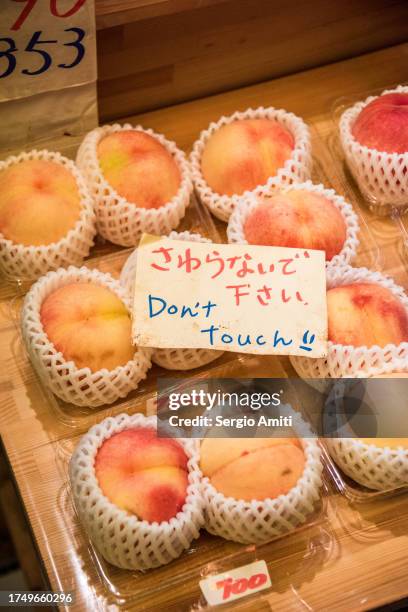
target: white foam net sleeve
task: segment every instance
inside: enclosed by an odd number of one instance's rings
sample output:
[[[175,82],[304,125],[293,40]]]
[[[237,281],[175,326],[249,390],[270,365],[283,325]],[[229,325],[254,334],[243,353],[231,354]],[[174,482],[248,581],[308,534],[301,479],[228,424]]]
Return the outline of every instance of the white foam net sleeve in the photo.
[[[271,189],[268,193],[263,195],[273,195],[279,191],[283,192],[291,190],[305,190],[323,196],[333,203],[336,208],[340,211],[346,226],[346,239],[342,249],[339,253],[332,258],[328,265],[344,265],[348,264],[355,258],[359,244],[358,234],[359,232],[359,226],[358,219],[351,205],[343,197],[339,195],[332,189],[326,189],[322,184],[313,184],[310,180],[302,183],[297,183],[290,186],[279,189]],[[231,243],[248,244],[244,232],[245,222],[252,211],[256,209],[260,202],[257,196],[252,195],[249,197],[241,197],[229,219],[227,230],[228,242]]]
[[[381,207],[390,206],[396,207],[403,206],[408,206],[408,182],[407,178],[408,168],[408,152],[400,154],[383,152],[368,147],[359,143],[352,134],[352,127],[360,112],[372,101],[379,96],[371,96],[344,111],[340,119],[339,127],[341,144],[349,167],[362,193],[368,201],[378,205],[377,212],[381,212]],[[392,93],[408,93],[408,86],[399,86],[394,89],[384,91],[381,95]]]
[[[292,184],[310,179],[312,163],[311,144],[309,129],[303,120],[292,113],[271,107],[260,107],[256,109],[248,109],[243,112],[236,112],[230,116],[223,116],[216,122],[212,122],[206,130],[202,131],[199,138],[194,144],[190,157],[191,170],[194,186],[201,202],[220,220],[227,222],[239,199],[250,194],[260,195],[267,192],[273,187]],[[201,158],[206,145],[211,136],[221,127],[239,120],[248,119],[262,119],[262,118],[276,121],[282,124],[294,137],[295,145],[290,157],[274,176],[270,177],[265,185],[258,186],[253,190],[240,195],[229,196],[220,194],[212,190],[205,180],[201,170]]]
[[[373,376],[385,372],[389,363],[394,370],[407,368],[408,362],[408,343],[404,342],[398,345],[390,344],[384,347],[375,346],[369,347],[364,346],[358,347],[341,345],[328,341],[328,355],[323,358],[311,358],[290,356],[291,363],[299,376],[305,379],[310,378],[332,378]],[[350,266],[343,266],[333,267],[329,266],[326,271],[327,289],[339,286],[362,282],[375,283],[390,290],[401,302],[408,313],[408,298],[402,287],[396,285],[393,280],[379,272],[370,271],[366,268],[354,268]]]
[[[198,538],[200,529],[204,523],[201,487],[201,472],[198,466],[198,447],[196,440],[179,440],[188,457],[188,482],[186,500],[181,511],[168,521],[160,523],[150,523],[120,509],[104,496],[99,486],[95,473],[94,464],[96,455],[103,442],[114,434],[129,428],[142,427],[156,428],[156,416],[146,417],[140,414],[130,416],[123,414],[116,417],[110,417],[91,428],[87,434],[81,439],[72,456],[69,469],[71,485],[76,508],[82,522],[93,544],[106,561],[120,568],[132,570],[145,570],[165,565],[178,557],[189,548],[193,540]]]
[[[123,246],[135,246],[143,232],[150,233],[157,235],[167,234],[178,226],[190,202],[190,198],[193,189],[189,164],[184,153],[177,148],[176,144],[150,129],[145,129],[140,126],[114,124],[99,127],[87,134],[80,146],[77,155],[77,164],[84,176],[95,205],[98,233],[110,242]],[[164,205],[156,209],[150,209],[142,208],[120,196],[106,180],[101,170],[97,153],[98,142],[106,135],[123,130],[130,130],[141,131],[153,137],[168,150],[177,164],[181,175],[181,182],[178,191],[174,197]]]
[[[75,178],[80,198],[80,215],[74,227],[60,240],[49,245],[27,246],[16,243],[6,238],[0,232],[0,268],[3,274],[10,280],[33,281],[50,271],[71,265],[81,265],[94,243],[94,238],[96,234],[96,221],[91,198],[85,180],[73,161],[63,156],[59,153],[46,150],[34,150],[11,156],[5,160],[0,162],[0,171],[4,170],[23,161],[34,160],[44,160],[53,162],[61,165],[69,171]]]
[[[293,530],[306,522],[313,513],[320,498],[320,491],[322,484],[322,473],[321,450],[317,441],[311,439],[302,441],[306,460],[304,472],[294,487],[286,494],[273,499],[247,501],[237,500],[231,497],[226,497],[215,489],[208,477],[203,477],[203,494],[205,506],[205,528],[211,533],[222,537],[226,539],[246,544],[259,544],[264,543]]]
[[[379,447],[353,438],[338,438],[334,439],[326,439],[325,442],[332,458],[342,471],[358,483],[368,488],[382,491],[408,485],[408,450],[403,448],[396,449]]]
[[[56,349],[45,333],[41,322],[40,313],[41,305],[47,296],[60,287],[71,283],[82,282],[100,285],[109,289],[119,297],[130,311],[130,304],[126,291],[108,274],[86,268],[69,267],[48,273],[37,281],[26,295],[23,306],[21,323],[23,339],[31,361],[45,386],[61,399],[78,406],[97,407],[115,402],[117,399],[126,397],[130,391],[134,390],[145,377],[151,365],[151,349],[135,347],[134,357],[128,363],[113,370],[103,369],[92,373],[89,367],[78,368],[73,361],[68,361]]]

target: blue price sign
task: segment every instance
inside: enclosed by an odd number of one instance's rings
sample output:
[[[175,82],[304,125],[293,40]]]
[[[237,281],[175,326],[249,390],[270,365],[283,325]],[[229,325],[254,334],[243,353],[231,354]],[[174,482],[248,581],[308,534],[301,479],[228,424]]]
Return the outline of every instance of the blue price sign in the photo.
[[[0,31],[0,100],[10,100],[33,95],[37,93],[95,81],[96,74],[94,0],[2,0],[0,11],[1,22]]]

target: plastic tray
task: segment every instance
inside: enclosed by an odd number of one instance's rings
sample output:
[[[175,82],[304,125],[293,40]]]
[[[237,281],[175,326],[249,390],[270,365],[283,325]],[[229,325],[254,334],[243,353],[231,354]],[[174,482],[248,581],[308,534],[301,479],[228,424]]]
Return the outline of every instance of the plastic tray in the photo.
[[[331,509],[335,508],[334,486],[329,472],[325,466],[323,473],[320,499],[306,521],[291,532],[272,539],[267,543],[260,545],[246,545],[235,543],[207,533],[204,528],[200,532],[200,537],[192,543],[191,547],[178,558],[167,565],[144,572],[119,569],[105,561],[92,542],[86,531],[85,526],[81,525],[81,535],[75,543],[77,554],[83,557],[84,553],[83,537],[86,542],[86,550],[92,561],[110,602],[118,604],[125,603],[127,607],[137,602],[138,609],[149,609],[149,602],[153,590],[155,596],[161,588],[169,598],[168,602],[170,607],[172,588],[178,588],[182,585],[187,588],[192,609],[206,608],[205,600],[200,593],[198,585],[199,581],[207,576],[238,567],[259,559],[265,560],[271,575],[274,589],[281,589],[283,584],[288,581],[295,583],[307,572],[311,572],[321,564],[322,556],[328,561],[335,550],[335,546],[328,517],[328,503],[330,498]],[[57,463],[64,485],[58,496],[58,501],[61,517],[65,517],[67,530],[73,524],[81,523],[73,502],[68,474],[68,466],[73,451],[79,440],[79,435],[58,441],[53,446]],[[279,562],[280,556],[290,545],[304,551],[296,566],[282,570]],[[241,375],[241,365],[236,368],[231,364],[229,376]],[[252,363],[246,363],[246,370],[256,371],[257,359]],[[210,373],[218,376],[220,371]],[[230,606],[241,605],[239,601]]]

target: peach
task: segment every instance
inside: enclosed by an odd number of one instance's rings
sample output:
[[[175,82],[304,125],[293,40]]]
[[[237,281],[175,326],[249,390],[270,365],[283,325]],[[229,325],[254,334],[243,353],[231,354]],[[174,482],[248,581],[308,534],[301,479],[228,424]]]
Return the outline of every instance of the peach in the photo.
[[[407,313],[403,305],[393,293],[384,287],[374,283],[357,283],[350,285],[345,285],[330,289],[327,293],[328,321],[328,339],[337,344],[369,347],[375,345],[382,347],[392,343],[397,345],[408,340],[408,318]]]
[[[22,161],[12,165],[0,171],[0,231],[5,238],[13,242],[27,246],[49,245],[62,239],[75,225],[79,219],[81,207],[80,196],[75,178],[71,172],[61,164],[52,161],[38,159]]]
[[[382,152],[402,154],[408,152],[408,94],[395,92],[379,96],[364,107],[357,117],[352,127],[352,133],[355,139],[361,144]]]
[[[272,439],[210,439],[204,440],[201,446],[201,456],[200,465],[204,476],[208,476],[215,489],[226,496],[247,501],[274,498],[282,494],[286,494],[294,487],[304,471],[305,463],[305,457],[298,440],[290,438]]]
[[[103,494],[116,506],[128,512],[136,515],[139,519],[158,523],[169,520],[181,510],[185,502],[188,483],[187,457],[181,446],[174,440],[158,438],[154,429],[132,428],[115,434],[103,442],[97,453],[95,460],[95,474]]]
[[[301,189],[303,190],[291,190],[268,197],[262,198],[259,204],[249,214],[244,224],[244,235],[249,244],[269,246],[295,247],[322,250],[326,251],[326,260],[329,261],[342,250],[346,239],[346,225],[342,215],[335,205],[328,199],[322,195]]]
[[[154,209],[162,207],[177,194],[181,181],[181,175],[177,164],[170,153],[158,140],[146,133],[135,130],[122,130],[108,135],[100,140],[97,151],[100,167],[105,178],[118,194],[130,202],[141,208]]]
[[[225,465],[251,452],[254,452],[264,448],[268,448],[282,444],[294,444],[300,447],[299,441],[295,438],[251,438],[247,439],[241,438],[227,438],[223,439],[221,444],[219,438],[208,438],[204,439],[201,445],[201,458],[200,463],[202,471],[208,476],[212,476],[215,472]]]
[[[212,190],[220,194],[230,195],[241,194],[258,186],[266,183],[269,177],[275,176],[277,172],[291,156],[295,143],[293,136],[286,128],[276,121],[267,119],[244,119],[220,127],[209,139],[202,154],[201,167],[203,176]]]
[[[57,351],[61,352],[67,361],[73,361],[78,368],[88,367],[94,372],[104,368],[112,370],[118,366],[124,365],[133,358],[135,350],[131,341],[131,322],[130,315],[126,307],[119,297],[108,288],[92,283],[79,282],[68,284],[57,289],[49,294],[42,303],[40,311],[41,322],[45,333],[49,339],[54,345]]]

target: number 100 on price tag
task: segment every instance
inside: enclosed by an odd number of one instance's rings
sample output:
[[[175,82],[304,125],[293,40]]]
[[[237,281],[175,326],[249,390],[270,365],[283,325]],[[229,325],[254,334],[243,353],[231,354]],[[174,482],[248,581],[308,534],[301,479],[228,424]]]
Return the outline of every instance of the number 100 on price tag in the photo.
[[[212,575],[200,581],[200,588],[204,596],[207,603],[211,606],[215,606],[233,601],[240,598],[249,596],[263,590],[269,589],[272,585],[266,563],[263,559],[216,575]]]
[[[0,102],[34,95],[40,93],[95,81],[96,74],[94,0],[0,0]]]

